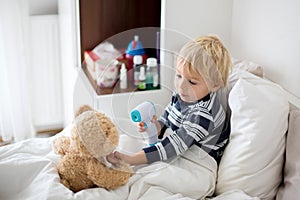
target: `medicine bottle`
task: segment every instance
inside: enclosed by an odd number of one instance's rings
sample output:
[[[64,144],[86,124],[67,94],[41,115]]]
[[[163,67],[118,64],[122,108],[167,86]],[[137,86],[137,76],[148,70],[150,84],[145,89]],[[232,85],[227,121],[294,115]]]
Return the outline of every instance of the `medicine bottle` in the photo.
[[[133,71],[132,69],[133,73],[133,84],[135,87],[138,86],[139,82],[140,67],[142,66],[143,62],[143,57],[140,55],[135,55],[133,58]]]
[[[127,87],[127,70],[125,64],[126,63],[122,63],[120,71],[120,89],[126,89]]]
[[[158,88],[158,70],[157,59],[155,58],[148,58],[146,63],[147,67],[146,74],[146,89],[154,89]]]
[[[146,88],[146,80],[145,71],[145,67],[143,66],[141,67],[140,68],[139,80],[138,89],[141,90],[145,90]]]

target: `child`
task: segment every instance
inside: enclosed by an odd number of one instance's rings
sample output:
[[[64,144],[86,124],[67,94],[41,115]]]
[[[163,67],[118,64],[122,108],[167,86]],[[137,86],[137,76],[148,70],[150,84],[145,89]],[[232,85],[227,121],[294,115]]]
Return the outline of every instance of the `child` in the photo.
[[[195,145],[207,152],[218,164],[229,138],[230,128],[229,121],[226,110],[226,104],[222,105],[220,99],[222,92],[218,93],[226,84],[229,72],[231,68],[231,59],[229,53],[221,42],[219,38],[215,36],[204,36],[192,41],[188,42],[181,50],[177,59],[175,83],[175,91],[170,102],[158,121],[154,116],[153,121],[157,125],[158,135],[162,140],[153,146],[144,148],[143,150],[133,155],[128,155],[117,152],[108,156],[108,160],[113,163],[117,163],[120,158],[131,165],[149,164],[158,161],[166,160],[181,155],[191,147]],[[140,132],[146,129],[140,126]]]

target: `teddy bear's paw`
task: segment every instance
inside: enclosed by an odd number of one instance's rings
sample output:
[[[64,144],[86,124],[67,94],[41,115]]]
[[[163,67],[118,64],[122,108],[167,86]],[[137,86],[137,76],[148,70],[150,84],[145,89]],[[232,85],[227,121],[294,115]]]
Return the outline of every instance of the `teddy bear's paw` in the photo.
[[[96,185],[103,188],[110,189],[115,189],[127,183],[132,174],[131,172],[125,171],[117,170],[110,168],[105,167],[104,165],[100,163],[95,159],[91,161],[90,161],[88,165],[87,172],[89,179],[93,181],[95,185]]]
[[[113,169],[125,172],[133,174],[134,171],[133,170],[131,166],[124,161],[122,160],[121,159],[118,163],[114,164],[113,165],[112,167]]]

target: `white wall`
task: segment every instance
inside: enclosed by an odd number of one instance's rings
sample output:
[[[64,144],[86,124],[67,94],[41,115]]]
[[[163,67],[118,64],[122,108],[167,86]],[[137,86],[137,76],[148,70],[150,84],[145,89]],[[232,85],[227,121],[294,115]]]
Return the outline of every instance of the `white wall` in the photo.
[[[189,38],[195,38],[202,35],[213,34],[217,34],[223,41],[226,45],[230,45],[231,33],[231,26],[232,4],[232,0],[183,0],[162,0],[162,20],[161,27],[162,29],[173,30]],[[184,44],[185,40],[178,40],[178,38],[174,38],[166,38],[166,47],[164,48],[177,50]]]
[[[232,32],[232,45],[231,51],[233,56],[250,60],[261,64],[265,69],[265,73],[266,77],[278,83],[297,97],[300,97],[300,58],[299,54],[300,50],[300,27],[299,23],[300,15],[300,1],[296,0],[234,0],[233,9]]]

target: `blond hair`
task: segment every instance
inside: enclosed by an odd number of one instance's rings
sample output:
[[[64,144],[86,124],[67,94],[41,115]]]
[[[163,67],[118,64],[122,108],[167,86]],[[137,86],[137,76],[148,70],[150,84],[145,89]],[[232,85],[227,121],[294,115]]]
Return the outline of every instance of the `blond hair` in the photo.
[[[213,35],[207,36],[202,36],[194,40],[189,42],[183,46],[178,55],[186,61],[188,65],[188,70],[191,72],[195,72],[203,77],[207,85],[212,88],[215,87],[220,87],[226,85],[228,77],[230,71],[232,66],[231,57],[228,51],[217,36]]]

